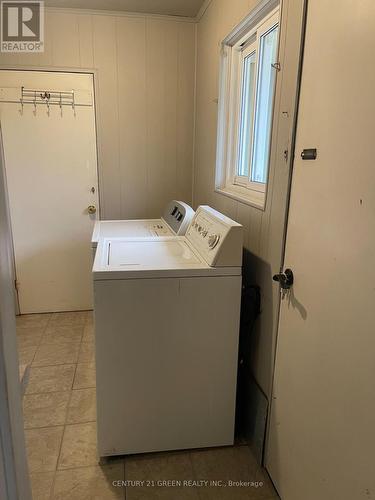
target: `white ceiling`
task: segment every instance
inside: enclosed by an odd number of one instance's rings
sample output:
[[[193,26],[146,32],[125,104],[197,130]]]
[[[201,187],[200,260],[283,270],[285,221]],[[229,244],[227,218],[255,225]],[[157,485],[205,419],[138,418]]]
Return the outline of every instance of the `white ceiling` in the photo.
[[[181,16],[194,17],[198,14],[200,8],[205,0],[45,0],[45,5],[53,7],[72,8],[121,11],[146,13]]]

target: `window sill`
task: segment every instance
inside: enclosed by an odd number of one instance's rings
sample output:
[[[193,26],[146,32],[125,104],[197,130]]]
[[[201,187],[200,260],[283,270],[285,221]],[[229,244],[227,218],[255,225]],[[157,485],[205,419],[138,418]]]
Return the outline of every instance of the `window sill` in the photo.
[[[232,185],[234,186],[216,187],[215,192],[231,198],[235,200],[263,211],[265,210],[266,193],[259,192],[254,190],[247,189],[240,186]]]

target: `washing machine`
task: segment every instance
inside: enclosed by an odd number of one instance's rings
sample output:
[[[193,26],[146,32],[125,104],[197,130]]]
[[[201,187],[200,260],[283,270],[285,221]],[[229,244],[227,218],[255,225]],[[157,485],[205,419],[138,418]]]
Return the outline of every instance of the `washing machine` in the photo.
[[[97,417],[98,449],[100,457],[160,451],[232,445],[234,440],[235,406],[241,289],[241,271],[243,236],[242,226],[207,206],[200,206],[195,214],[184,237],[134,238],[110,238],[102,240],[98,247],[93,269],[96,336]]]
[[[91,244],[93,256],[94,258],[99,240],[103,238],[114,237],[153,237],[166,236],[185,235],[187,229],[194,215],[194,210],[184,202],[172,200],[165,208],[163,215],[158,219],[132,220],[112,220],[96,221],[94,227]]]

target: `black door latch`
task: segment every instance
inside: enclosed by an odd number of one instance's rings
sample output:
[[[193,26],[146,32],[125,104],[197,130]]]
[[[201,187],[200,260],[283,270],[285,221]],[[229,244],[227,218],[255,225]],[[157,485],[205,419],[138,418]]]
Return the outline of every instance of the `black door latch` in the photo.
[[[291,269],[286,269],[284,273],[275,274],[273,277],[273,280],[280,283],[280,287],[285,290],[289,290],[292,286],[294,282],[294,277],[293,273]]]
[[[301,154],[302,161],[303,160],[315,160],[317,157],[317,149],[315,148],[311,148],[309,149],[304,149]]]

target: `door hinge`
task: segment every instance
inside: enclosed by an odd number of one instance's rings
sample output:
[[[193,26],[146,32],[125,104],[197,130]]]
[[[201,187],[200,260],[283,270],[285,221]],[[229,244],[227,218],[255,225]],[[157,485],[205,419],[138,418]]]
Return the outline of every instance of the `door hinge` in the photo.
[[[272,67],[278,71],[281,71],[281,66],[280,62],[276,62],[276,63],[271,64]]]
[[[18,292],[19,288],[19,282],[16,280],[14,280],[14,286],[16,291]]]

